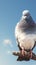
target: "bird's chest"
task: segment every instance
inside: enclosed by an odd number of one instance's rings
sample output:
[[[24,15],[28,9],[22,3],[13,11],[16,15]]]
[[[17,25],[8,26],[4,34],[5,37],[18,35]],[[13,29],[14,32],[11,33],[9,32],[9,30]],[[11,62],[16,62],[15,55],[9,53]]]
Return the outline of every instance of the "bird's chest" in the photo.
[[[19,37],[20,46],[24,47],[26,49],[32,49],[35,43],[36,37],[36,35],[34,34],[26,34],[28,35],[21,34],[20,39]]]

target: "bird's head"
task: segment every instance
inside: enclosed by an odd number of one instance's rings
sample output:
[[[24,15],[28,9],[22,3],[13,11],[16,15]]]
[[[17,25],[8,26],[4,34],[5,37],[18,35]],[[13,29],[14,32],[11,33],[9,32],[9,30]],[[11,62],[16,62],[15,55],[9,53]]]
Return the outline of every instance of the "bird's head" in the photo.
[[[22,15],[24,19],[28,19],[30,16],[29,10],[24,10],[22,13]]]
[[[26,22],[26,24],[27,22],[29,26],[34,26],[34,22],[30,14],[29,10],[24,10],[22,13],[22,20],[23,18]]]
[[[29,11],[30,10],[25,10],[21,13],[25,16],[28,16],[30,14]]]

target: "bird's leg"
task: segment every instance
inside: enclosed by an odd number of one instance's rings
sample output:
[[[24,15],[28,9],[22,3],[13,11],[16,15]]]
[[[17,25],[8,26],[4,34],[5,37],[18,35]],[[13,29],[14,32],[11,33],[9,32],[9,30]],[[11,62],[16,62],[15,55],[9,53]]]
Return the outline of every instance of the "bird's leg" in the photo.
[[[19,56],[21,59],[24,58],[25,54],[25,52],[23,48],[22,50],[20,50],[21,55]]]
[[[32,58],[32,50],[30,50],[30,58]]]
[[[25,51],[23,47],[22,48],[21,52],[22,56],[25,56]]]
[[[35,47],[36,45],[36,40],[35,42]]]
[[[22,50],[22,54],[24,57],[25,53],[24,49],[22,49]]]

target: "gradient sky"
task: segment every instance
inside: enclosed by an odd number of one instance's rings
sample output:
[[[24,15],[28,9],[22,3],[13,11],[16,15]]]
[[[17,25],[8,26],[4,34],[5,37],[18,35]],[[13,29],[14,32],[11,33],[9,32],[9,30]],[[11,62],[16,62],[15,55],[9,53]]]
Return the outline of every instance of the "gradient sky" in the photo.
[[[17,57],[13,56],[12,54],[11,56],[11,51],[16,50],[17,52],[18,49],[15,38],[14,32],[16,24],[20,19],[22,15],[22,11],[26,9],[28,9],[30,11],[32,18],[33,16],[34,21],[36,21],[36,0],[0,0],[0,65],[36,65],[36,61],[31,60],[27,62],[26,61],[18,62],[16,61]],[[35,54],[36,52],[36,50],[34,49]]]

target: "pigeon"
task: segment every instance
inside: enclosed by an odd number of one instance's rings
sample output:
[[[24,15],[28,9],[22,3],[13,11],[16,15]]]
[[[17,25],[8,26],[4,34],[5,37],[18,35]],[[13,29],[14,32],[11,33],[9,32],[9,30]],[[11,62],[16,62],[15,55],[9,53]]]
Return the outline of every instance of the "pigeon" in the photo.
[[[22,16],[19,22],[16,24],[15,29],[15,35],[16,41],[20,51],[21,51],[23,57],[24,55],[25,57],[25,51],[28,52],[30,52],[30,58],[32,58],[32,52],[34,48],[36,45],[36,24],[31,15],[29,11],[30,10],[25,10],[22,12]]]

